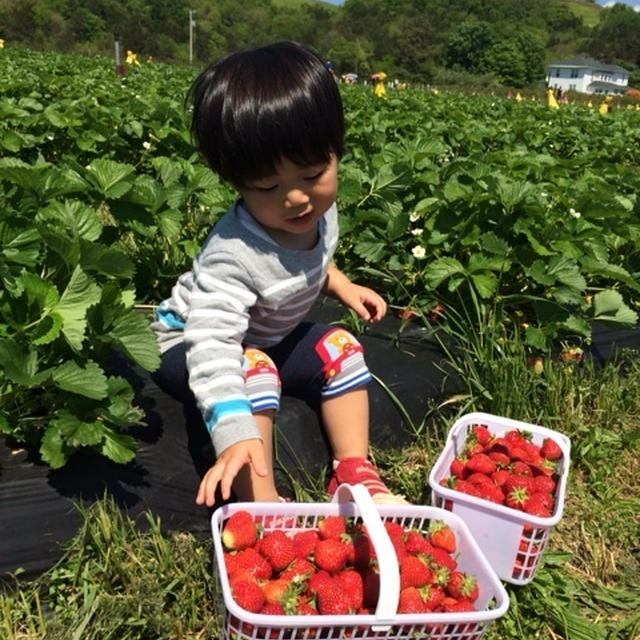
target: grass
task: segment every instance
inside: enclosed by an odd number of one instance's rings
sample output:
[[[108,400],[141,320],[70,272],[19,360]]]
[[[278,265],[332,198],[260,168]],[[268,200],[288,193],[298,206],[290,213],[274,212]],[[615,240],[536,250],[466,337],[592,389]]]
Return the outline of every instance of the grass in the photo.
[[[432,407],[422,424],[413,424],[413,445],[403,450],[371,451],[389,484],[416,503],[430,503],[427,477],[454,417],[471,410],[482,410],[548,426],[566,433],[572,440],[572,461],[564,516],[552,530],[550,540],[534,580],[525,586],[506,585],[510,598],[510,611],[487,630],[485,640],[638,640],[640,636],[640,517],[640,463],[640,354],[628,353],[600,368],[588,360],[567,365],[548,355],[541,375],[526,366],[525,348],[509,328],[514,326],[497,311],[477,305],[470,316],[451,317],[442,341],[454,371],[465,381],[466,391],[448,402]],[[212,577],[212,543],[182,532],[162,533],[160,522],[149,514],[146,531],[140,530],[106,497],[84,511],[84,525],[70,543],[60,563],[34,580],[6,580],[0,599],[0,636],[6,640],[177,639],[219,638],[218,596]],[[320,482],[313,477],[301,483],[291,477],[297,499],[322,499]],[[471,332],[465,326],[483,327]]]

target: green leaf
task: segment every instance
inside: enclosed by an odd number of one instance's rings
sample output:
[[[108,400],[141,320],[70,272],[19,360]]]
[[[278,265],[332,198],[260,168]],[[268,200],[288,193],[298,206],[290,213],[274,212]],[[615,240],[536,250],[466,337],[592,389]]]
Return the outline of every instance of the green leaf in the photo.
[[[95,159],[87,168],[87,177],[93,184],[99,188],[104,196],[115,199],[125,194],[131,187],[133,183],[129,179],[135,171],[134,167],[128,164],[120,163],[107,159]]]
[[[96,212],[93,208],[78,200],[68,200],[64,202],[54,201],[39,211],[36,217],[37,222],[51,225],[58,231],[63,231],[72,236],[91,241],[97,240],[100,236],[102,231],[102,224]]]
[[[101,453],[113,461],[120,463],[124,463],[128,462],[134,458],[137,448],[137,442],[132,436],[117,433],[111,429],[105,427],[103,435],[103,443],[101,449]]]
[[[475,273],[471,274],[471,278],[479,295],[483,298],[489,298],[494,294],[497,288],[498,280],[494,274],[489,272],[483,273]]]
[[[87,397],[98,400],[107,396],[107,378],[102,369],[98,364],[92,361],[86,361],[85,366],[81,366],[71,359],[51,370],[52,381],[61,389]]]
[[[119,250],[108,247],[98,243],[91,243],[83,242],[81,245],[81,251],[80,264],[85,271],[90,272],[94,271],[111,277],[122,278],[132,278],[134,274],[135,268],[131,260],[126,254]]]
[[[100,287],[78,266],[74,271],[67,286],[54,310],[59,314],[63,322],[63,334],[74,350],[81,351],[87,322],[86,317],[87,309],[100,300]]]
[[[38,368],[38,353],[32,350],[27,350],[21,345],[9,338],[2,338],[0,341],[0,364],[3,370],[5,376],[15,383],[29,387],[41,384],[46,377],[46,373],[39,373]]]
[[[160,365],[160,356],[156,336],[150,328],[150,321],[146,316],[133,309],[130,309],[118,317],[111,329],[110,334],[116,343],[138,364],[148,370],[153,371]]]
[[[436,288],[445,280],[455,274],[464,274],[465,270],[463,266],[457,259],[450,257],[444,257],[436,260],[429,264],[426,270],[424,278],[428,287],[432,289]]]
[[[67,459],[67,453],[64,446],[62,435],[58,426],[51,420],[48,427],[47,427],[43,436],[39,450],[43,460],[47,463],[54,469],[62,467],[65,463]]]
[[[52,342],[60,335],[62,327],[62,318],[56,313],[52,313],[42,319],[30,334],[32,344],[36,346],[48,344]]]
[[[528,326],[525,331],[525,343],[528,345],[538,349],[545,349],[547,341],[544,331],[538,327]]]
[[[636,312],[629,308],[625,303],[620,293],[615,290],[605,290],[594,295],[593,300],[593,308],[594,320],[632,326],[636,324],[638,320],[638,316]]]

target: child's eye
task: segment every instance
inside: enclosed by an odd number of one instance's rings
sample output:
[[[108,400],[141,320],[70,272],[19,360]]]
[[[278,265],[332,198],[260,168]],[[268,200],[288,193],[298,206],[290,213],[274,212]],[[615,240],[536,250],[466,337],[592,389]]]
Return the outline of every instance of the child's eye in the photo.
[[[254,186],[254,190],[255,189],[260,192],[270,192],[275,191],[278,185],[276,183],[275,185],[267,186]]]
[[[322,176],[325,172],[327,168],[326,166],[322,167],[319,171],[312,175],[304,177],[306,178],[304,179],[308,181],[312,181],[316,180]]]

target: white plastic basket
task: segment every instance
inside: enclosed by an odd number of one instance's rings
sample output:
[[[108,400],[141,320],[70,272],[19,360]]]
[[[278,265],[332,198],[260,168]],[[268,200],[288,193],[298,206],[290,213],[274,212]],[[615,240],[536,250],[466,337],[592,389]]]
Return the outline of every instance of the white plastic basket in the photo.
[[[456,421],[450,430],[445,446],[429,474],[429,483],[432,490],[432,501],[434,505],[449,510],[464,520],[485,556],[497,574],[502,580],[515,584],[526,584],[533,579],[552,526],[560,520],[563,510],[570,459],[570,440],[562,433],[540,426],[485,413],[477,412],[464,415]],[[516,429],[530,432],[534,443],[541,445],[546,436],[553,438],[561,448],[563,454],[557,469],[558,480],[556,490],[554,510],[551,517],[545,518],[535,516],[440,485],[440,480],[450,475],[449,467],[454,457],[462,452],[469,427],[476,424],[486,425],[493,434],[498,436],[509,430]]]
[[[242,503],[228,504],[215,511],[211,521],[217,574],[225,606],[223,630],[225,640],[288,639],[304,640],[350,638],[371,638],[390,640],[429,638],[433,640],[477,640],[490,624],[506,612],[509,600],[504,587],[487,562],[463,521],[450,512],[431,506],[375,505],[364,486],[343,484],[338,489],[332,503]],[[254,614],[238,606],[232,597],[224,562],[221,534],[226,519],[239,510],[248,510],[267,529],[280,528],[286,531],[316,528],[320,519],[328,515],[343,515],[364,523],[374,545],[380,569],[380,593],[375,615],[276,615]],[[383,524],[387,520],[397,521],[405,528],[415,528],[426,533],[432,519],[441,519],[451,526],[457,539],[459,569],[476,575],[479,591],[478,599],[474,603],[478,610],[469,612],[414,614],[397,614],[397,608],[400,586],[398,565],[393,547]]]

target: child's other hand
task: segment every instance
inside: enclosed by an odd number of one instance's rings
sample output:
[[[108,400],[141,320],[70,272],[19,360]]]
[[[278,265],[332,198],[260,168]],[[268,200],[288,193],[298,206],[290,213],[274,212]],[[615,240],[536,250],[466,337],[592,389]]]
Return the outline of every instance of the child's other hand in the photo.
[[[380,295],[370,288],[353,283],[349,283],[349,287],[344,287],[340,292],[341,301],[347,306],[352,309],[363,319],[369,322],[375,322],[381,320],[387,312],[387,305],[384,299]]]
[[[196,504],[205,504],[210,507],[214,505],[216,488],[220,484],[222,499],[227,500],[230,496],[232,482],[242,467],[246,464],[251,464],[258,475],[265,476],[269,473],[264,456],[264,445],[260,439],[255,438],[238,442],[223,450],[212,467],[206,473],[200,483],[196,498]]]

